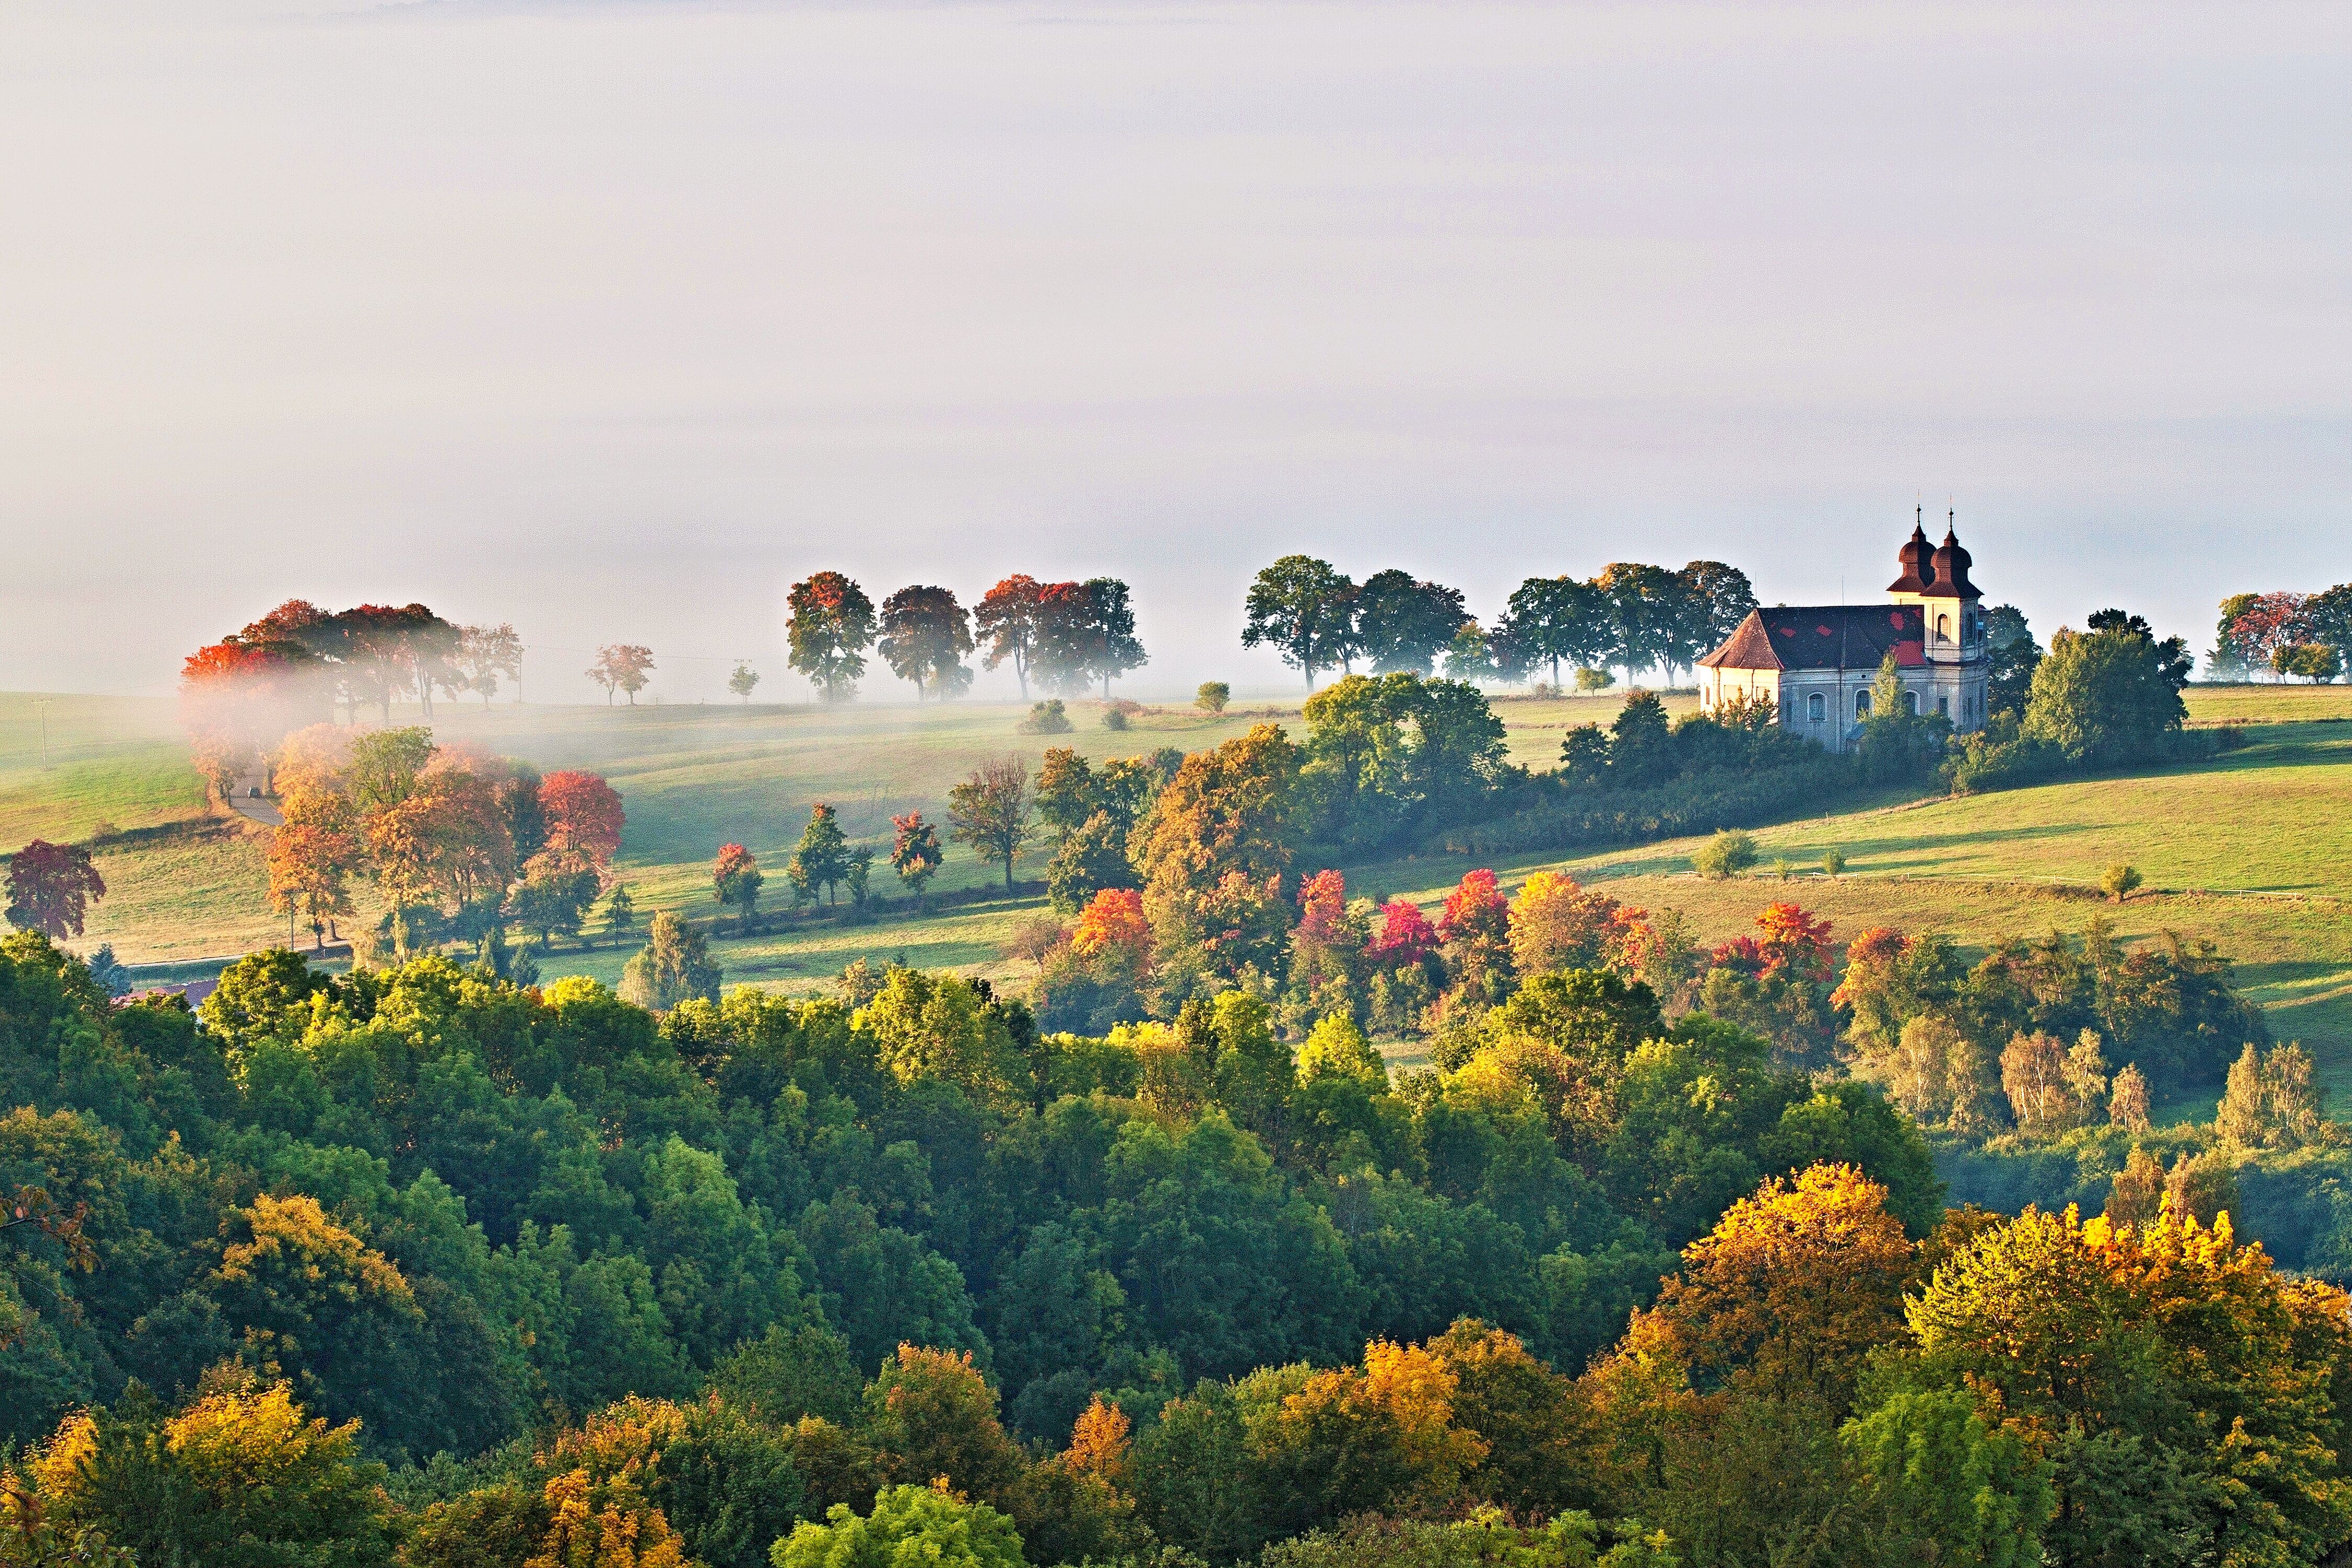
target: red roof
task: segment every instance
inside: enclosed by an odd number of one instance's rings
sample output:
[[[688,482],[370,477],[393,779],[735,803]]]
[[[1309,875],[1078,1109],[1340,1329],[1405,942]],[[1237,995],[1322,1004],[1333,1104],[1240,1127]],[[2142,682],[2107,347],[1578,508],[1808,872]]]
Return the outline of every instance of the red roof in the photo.
[[[1839,606],[1781,606],[1752,612],[1721,646],[1697,662],[1716,668],[1875,670],[1891,651],[1901,667],[1924,666],[1924,616],[1917,606],[1843,605]]]

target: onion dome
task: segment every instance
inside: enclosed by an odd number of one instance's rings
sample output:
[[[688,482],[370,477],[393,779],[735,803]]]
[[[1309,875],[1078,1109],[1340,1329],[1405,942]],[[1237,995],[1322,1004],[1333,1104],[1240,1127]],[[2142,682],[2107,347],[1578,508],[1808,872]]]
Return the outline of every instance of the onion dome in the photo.
[[[1890,593],[1925,593],[1937,577],[1937,568],[1931,563],[1929,542],[1922,528],[1915,522],[1914,535],[1898,551],[1898,559],[1902,568],[1901,574],[1886,590]]]
[[[1968,574],[1972,562],[1969,552],[1958,543],[1955,531],[1948,529],[1947,537],[1934,553],[1932,564],[1935,590],[1939,595],[1972,598],[1980,596],[1978,590],[1969,580]]]

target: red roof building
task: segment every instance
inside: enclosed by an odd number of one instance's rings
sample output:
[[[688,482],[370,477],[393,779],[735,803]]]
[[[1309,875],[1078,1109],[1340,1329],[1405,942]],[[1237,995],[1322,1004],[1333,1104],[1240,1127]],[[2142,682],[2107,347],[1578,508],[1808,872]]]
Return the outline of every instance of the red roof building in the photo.
[[[1952,531],[1932,551],[1923,528],[1915,524],[1914,535],[1898,550],[1899,575],[1887,590],[1888,603],[1874,605],[1775,606],[1752,612],[1721,645],[1697,661],[1702,710],[1734,702],[1769,701],[1783,725],[1836,752],[1857,743],[1881,668],[1892,658],[1902,700],[1910,711],[1941,713],[1958,732],[1981,729],[1986,718],[1988,661],[1979,593],[1968,575],[1973,561]]]

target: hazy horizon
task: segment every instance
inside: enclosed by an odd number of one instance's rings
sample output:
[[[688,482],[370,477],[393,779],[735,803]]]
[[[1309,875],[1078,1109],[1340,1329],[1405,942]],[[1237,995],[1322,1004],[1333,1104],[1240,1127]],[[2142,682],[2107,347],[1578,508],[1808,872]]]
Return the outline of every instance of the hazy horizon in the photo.
[[[1238,647],[1241,595],[1259,565],[1298,550],[1359,576],[1394,564],[1458,585],[1488,621],[1522,576],[1715,556],[1744,567],[1767,604],[1877,596],[1917,502],[1958,516],[1989,598],[2024,607],[2039,634],[2118,603],[2207,647],[2221,594],[2352,579],[2339,514],[2352,469],[2352,15],[2342,6],[2045,8],[1012,4],[454,4],[15,5],[0,16],[0,524],[5,689],[168,692],[182,655],[284,600],[425,602],[454,620],[516,623],[533,700],[593,700],[582,670],[596,643],[649,644],[665,700],[718,700],[733,658],[753,659],[766,700],[806,695],[782,662],[784,586],[817,568],[846,570],[871,592],[943,582],[970,602],[1002,574],[1126,577],[1151,659],[1121,689],[1170,696],[1213,677],[1254,692],[1297,686],[1270,653]],[[868,696],[908,696],[877,664]]]

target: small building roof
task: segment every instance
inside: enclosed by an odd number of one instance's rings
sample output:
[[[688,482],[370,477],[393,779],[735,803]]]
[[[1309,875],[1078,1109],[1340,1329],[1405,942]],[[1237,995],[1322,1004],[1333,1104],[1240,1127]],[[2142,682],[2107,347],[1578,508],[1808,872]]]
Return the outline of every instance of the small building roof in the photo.
[[[1890,651],[1901,667],[1925,666],[1923,613],[1916,605],[1839,605],[1835,606],[1779,606],[1751,612],[1720,647],[1698,660],[1700,665],[1715,668],[1876,670]]]

